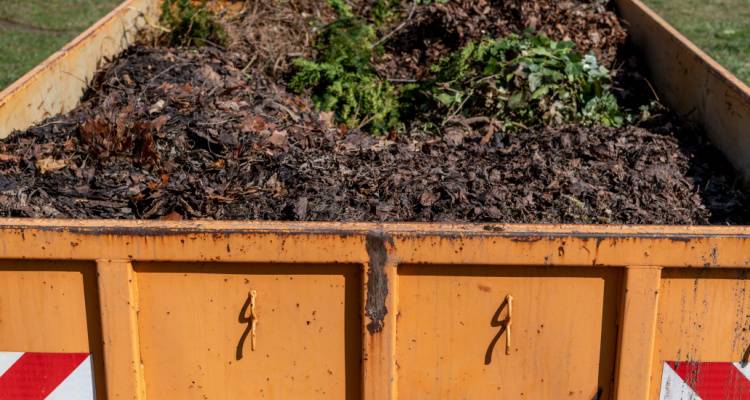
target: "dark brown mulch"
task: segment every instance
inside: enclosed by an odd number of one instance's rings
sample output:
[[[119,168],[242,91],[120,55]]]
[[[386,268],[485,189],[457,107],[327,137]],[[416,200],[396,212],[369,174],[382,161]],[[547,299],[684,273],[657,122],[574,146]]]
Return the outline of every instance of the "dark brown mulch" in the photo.
[[[506,135],[497,134],[485,142],[479,134],[457,124],[442,137],[425,136],[418,133],[391,141],[330,126],[330,116],[312,111],[309,100],[291,95],[258,72],[247,79],[241,69],[247,62],[247,54],[208,48],[197,50],[135,47],[99,73],[82,104],[70,114],[56,117],[0,143],[0,215],[25,217],[316,220],[454,221],[686,224],[748,223],[747,196],[734,189],[731,175],[710,147],[689,135],[673,136],[676,129],[667,115],[652,118],[642,127],[616,129],[572,127],[535,130]]]

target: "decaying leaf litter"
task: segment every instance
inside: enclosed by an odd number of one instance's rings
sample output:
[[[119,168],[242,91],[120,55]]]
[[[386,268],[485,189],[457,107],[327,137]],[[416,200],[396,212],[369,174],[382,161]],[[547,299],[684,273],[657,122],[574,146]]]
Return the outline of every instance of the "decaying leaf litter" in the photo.
[[[238,13],[222,15],[228,44],[205,43],[199,47],[174,47],[144,43],[133,47],[99,71],[79,107],[0,142],[0,212],[3,216],[84,218],[447,221],[685,224],[748,223],[748,196],[739,190],[730,167],[702,137],[658,105],[643,110],[623,127],[573,124],[529,127],[510,131],[488,129],[486,123],[470,116],[432,132],[417,124],[379,135],[341,124],[333,112],[319,112],[307,94],[288,91],[296,59],[317,57],[316,38],[327,23],[336,20],[336,12],[325,1],[289,0],[276,2],[245,2]],[[399,83],[430,79],[430,66],[473,41],[536,29],[556,40],[571,39],[581,52],[593,52],[604,66],[616,71],[613,92],[623,104],[644,105],[655,99],[624,44],[625,33],[617,18],[599,2],[526,1],[489,2],[483,1],[401,2],[381,16],[384,1],[350,3],[353,13],[383,20],[376,28],[376,40],[386,39],[371,60],[379,77]]]

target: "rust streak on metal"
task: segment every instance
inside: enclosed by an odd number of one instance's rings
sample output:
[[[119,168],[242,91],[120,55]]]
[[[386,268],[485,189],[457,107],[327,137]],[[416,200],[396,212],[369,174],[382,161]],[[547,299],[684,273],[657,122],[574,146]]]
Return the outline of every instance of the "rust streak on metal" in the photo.
[[[371,318],[367,326],[368,331],[372,334],[382,331],[384,324],[384,319],[388,312],[386,301],[389,289],[387,273],[384,269],[389,256],[386,244],[393,246],[393,241],[390,236],[382,232],[369,232],[366,237],[366,247],[369,259],[369,266],[367,281],[368,288],[365,310],[367,317]]]
[[[514,237],[511,239],[513,242],[524,243],[532,243],[540,241],[543,239],[541,236],[516,236],[518,237]]]

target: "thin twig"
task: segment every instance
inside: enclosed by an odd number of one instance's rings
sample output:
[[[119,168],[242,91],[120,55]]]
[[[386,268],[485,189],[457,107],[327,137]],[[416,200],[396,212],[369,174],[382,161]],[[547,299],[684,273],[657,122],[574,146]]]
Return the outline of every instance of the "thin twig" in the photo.
[[[356,128],[355,130],[360,130],[365,126],[371,122],[375,117],[375,114],[372,114],[364,119]]]
[[[196,125],[201,126],[212,126],[223,125],[230,122],[234,122],[239,121],[239,118],[230,118],[228,119],[215,122],[201,122],[203,121],[196,122]]]
[[[493,121],[491,119],[485,116],[479,116],[468,118],[463,117],[454,115],[454,116],[449,117],[446,123],[455,123],[463,126],[467,129],[472,129],[470,125],[481,124],[489,124]]]
[[[225,50],[227,49],[223,46],[217,43],[211,41],[207,39],[201,38],[197,38],[194,40],[204,42],[205,45],[206,43],[212,46],[221,50]]]
[[[656,101],[660,103],[660,98],[657,93],[656,91],[650,82],[647,78],[643,78],[651,90],[653,94],[655,97]]]
[[[495,121],[493,121],[487,125],[487,131],[480,141],[480,145],[486,145],[493,137],[495,133],[495,128],[496,126]]]
[[[76,125],[77,123],[78,122],[64,121],[52,121],[54,122],[50,122],[40,125],[36,126],[36,128],[41,128],[46,127],[52,125]]]
[[[529,127],[521,123],[513,121],[506,121],[510,124],[517,127],[525,130],[529,130]]]
[[[447,118],[442,121],[441,127],[445,126],[446,123],[454,117],[460,113],[464,106],[467,102],[473,95],[473,90],[470,90],[464,99],[458,107],[458,108],[453,111]]]
[[[446,124],[450,123],[453,124],[461,125],[463,127],[468,130],[472,129],[470,125],[465,122],[463,118],[450,117],[445,123]]]
[[[75,79],[79,80],[81,82],[85,85],[89,84],[88,83],[86,80],[78,76],[77,76],[70,72],[66,71],[62,71],[63,73],[72,77]]]
[[[161,31],[165,33],[171,33],[172,30],[162,25],[157,22],[152,21],[150,17],[141,11],[133,7],[128,7],[128,10],[137,12],[139,17],[143,18],[143,19],[148,26],[154,29]]]
[[[404,28],[412,18],[418,4],[418,0],[413,0],[411,9],[407,18],[400,24],[394,29],[387,34],[382,37],[376,42],[371,46],[372,49],[383,43],[400,30]]]
[[[242,74],[245,74],[247,71],[256,60],[257,58],[257,54],[256,54],[254,55],[253,55],[249,62],[247,64],[241,71]]]
[[[483,123],[486,124],[490,123],[490,119],[488,117],[484,116],[475,116],[477,117],[473,117],[464,119],[464,123],[471,125],[479,123]]]

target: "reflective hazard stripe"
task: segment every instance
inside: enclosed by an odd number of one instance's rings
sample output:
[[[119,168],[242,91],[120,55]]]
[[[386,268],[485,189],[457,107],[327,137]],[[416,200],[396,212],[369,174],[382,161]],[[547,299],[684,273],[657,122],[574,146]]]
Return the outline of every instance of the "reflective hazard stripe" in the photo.
[[[672,368],[668,363],[664,363],[662,377],[661,385],[660,400],[701,400],[692,389]]]
[[[90,355],[86,353],[29,353],[0,353],[0,398],[10,400],[76,399],[85,400],[94,399],[93,384]]]
[[[91,357],[89,356],[56,388],[46,398],[46,400],[67,400],[71,399],[82,400],[94,400],[94,388],[92,376],[92,372]]]
[[[21,352],[0,352],[0,377],[25,353]]]
[[[750,368],[739,363],[725,362],[664,362],[660,399],[669,400],[690,400],[694,399],[709,400],[729,399],[738,400],[750,400]]]

